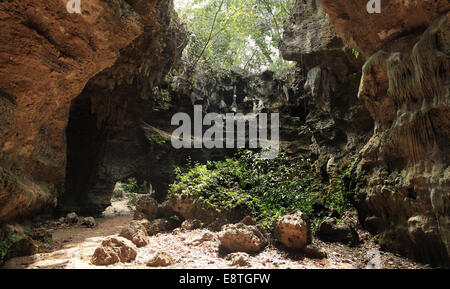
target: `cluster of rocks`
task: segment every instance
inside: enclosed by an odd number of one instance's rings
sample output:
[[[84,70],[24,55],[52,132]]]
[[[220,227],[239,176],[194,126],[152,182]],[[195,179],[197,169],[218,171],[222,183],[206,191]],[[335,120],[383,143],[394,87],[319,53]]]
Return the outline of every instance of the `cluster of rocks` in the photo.
[[[160,233],[170,231],[182,225],[178,219],[174,218],[175,214],[171,209],[168,202],[160,204],[150,196],[144,194],[137,202],[133,221],[127,226],[122,229],[118,236],[113,236],[106,239],[101,244],[95,251],[91,259],[93,265],[103,266],[110,265],[120,262],[124,263],[134,261],[137,255],[137,248],[143,247],[149,244],[149,237]],[[169,266],[174,262],[170,255],[161,253],[154,256],[148,262],[148,266],[155,267]],[[200,224],[195,221],[188,222],[188,220],[183,223],[185,228],[193,228]]]
[[[255,220],[248,216],[239,223],[235,224],[230,224],[223,226],[221,231],[218,236],[221,247],[231,253],[226,256],[232,266],[249,266],[250,254],[254,254],[260,252],[268,245],[271,235],[261,226],[256,224]],[[327,256],[325,252],[319,248],[307,245],[312,244],[312,232],[310,226],[310,222],[306,214],[299,211],[295,211],[281,217],[276,224],[273,233],[274,238],[287,249],[301,251],[312,258],[324,258]],[[345,220],[338,223],[333,217],[322,222],[316,235],[324,241],[339,242],[349,245],[355,245],[359,243],[359,238],[354,226]]]
[[[94,228],[96,225],[95,219],[92,217],[86,217],[78,216],[75,212],[71,212],[66,215],[66,217],[61,217],[58,221],[61,223],[76,225],[80,225],[85,226],[89,228]]]
[[[310,221],[306,215],[298,210],[282,216],[277,222],[272,235],[268,232],[251,217],[246,217],[237,223],[226,224],[221,227],[218,233],[197,231],[196,230],[211,225],[194,218],[187,219],[182,222],[174,217],[175,213],[168,202],[160,204],[154,199],[148,196],[143,196],[137,203],[134,219],[130,224],[122,229],[118,236],[108,237],[96,250],[90,262],[95,265],[109,265],[121,262],[129,262],[135,260],[137,255],[137,248],[147,246],[150,242],[149,237],[162,232],[190,230],[195,230],[191,236],[185,240],[186,244],[196,246],[208,241],[219,240],[219,251],[226,252],[225,258],[229,261],[231,266],[249,266],[251,255],[263,251],[273,238],[286,248],[292,250],[300,250],[317,258],[323,258],[327,255],[318,249],[307,245],[312,243],[312,237]],[[328,241],[335,241],[353,245],[357,244],[359,239],[354,227],[346,222],[336,223],[335,219],[331,218],[324,221],[319,227],[317,235],[322,239]],[[175,261],[169,253],[159,252],[152,257],[147,263],[148,266],[155,267],[171,266]]]

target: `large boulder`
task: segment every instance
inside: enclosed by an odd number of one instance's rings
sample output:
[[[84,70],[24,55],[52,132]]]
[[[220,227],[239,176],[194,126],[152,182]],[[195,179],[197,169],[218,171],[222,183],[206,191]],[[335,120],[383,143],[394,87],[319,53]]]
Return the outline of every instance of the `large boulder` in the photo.
[[[158,212],[159,208],[158,203],[153,197],[145,195],[145,196],[140,197],[137,203],[134,217],[137,221],[138,220],[145,218],[149,220],[153,220],[154,219],[158,216]]]
[[[319,238],[325,241],[334,242],[339,242],[348,245],[357,245],[359,242],[359,237],[355,229],[349,224],[343,221],[337,223],[334,218],[328,218],[321,223],[318,230],[317,234]]]
[[[80,218],[75,212],[70,212],[72,213],[68,213],[65,218],[65,222],[71,224],[76,224],[78,223]]]
[[[289,248],[296,249],[304,249],[308,243],[308,241],[310,238],[310,230],[308,217],[303,213],[299,211],[295,211],[295,212],[284,216],[279,219],[276,225],[274,232],[275,237],[284,245]]]
[[[146,225],[147,231],[150,236],[155,235],[159,233],[171,231],[180,226],[181,222],[180,221],[173,218],[168,218],[170,219],[156,219],[152,221]]]
[[[138,221],[132,221],[129,225],[123,228],[119,236],[123,237],[131,241],[132,243],[138,247],[141,247],[146,246],[149,242],[147,234],[147,230],[145,226],[142,222]]]
[[[9,248],[5,257],[5,261],[12,258],[26,256],[30,256],[36,254],[38,251],[38,247],[35,243],[30,237],[26,236],[16,242]]]
[[[91,264],[99,266],[104,266],[113,264],[121,262],[126,263],[135,260],[137,253],[137,249],[135,245],[130,241],[122,237],[114,237],[109,237],[102,241],[101,246],[96,249],[91,259]]]
[[[259,227],[255,226],[251,226],[241,223],[236,224],[231,224],[223,226],[221,231],[218,236],[221,246],[232,252],[238,252],[255,253],[260,251],[264,249],[268,242],[266,237]]]

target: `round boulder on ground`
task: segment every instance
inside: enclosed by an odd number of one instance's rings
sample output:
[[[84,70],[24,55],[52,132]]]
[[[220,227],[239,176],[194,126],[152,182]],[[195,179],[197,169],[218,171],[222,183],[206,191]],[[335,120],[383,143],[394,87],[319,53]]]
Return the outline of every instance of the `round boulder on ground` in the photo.
[[[140,221],[132,221],[129,225],[123,228],[119,236],[123,237],[131,241],[132,243],[138,247],[141,247],[146,246],[149,242],[147,234],[147,230],[143,223]]]
[[[253,253],[261,251],[268,243],[266,238],[262,232],[255,226],[249,226],[242,223],[236,224],[231,224],[223,226],[221,231],[218,237],[220,241],[221,246],[232,252],[242,252]]]
[[[74,212],[73,212],[66,214],[65,222],[70,224],[74,224],[78,223],[79,219],[78,215]]]
[[[121,262],[124,263],[129,262],[135,260],[137,253],[137,249],[135,245],[130,241],[122,237],[117,237],[113,236],[109,237],[102,241],[101,246],[96,249],[91,259],[91,264],[99,266],[105,266]]]
[[[348,245],[357,245],[359,242],[359,237],[356,231],[351,225],[344,222],[337,223],[334,218],[328,218],[320,224],[319,229],[317,233],[320,239],[330,242],[339,242]]]
[[[274,232],[275,238],[288,248],[295,249],[304,249],[308,243],[308,239],[310,234],[309,221],[306,215],[299,211],[295,211],[295,212],[284,216],[279,219],[276,225]]]
[[[183,221],[183,222],[180,227],[186,230],[194,230],[200,228],[201,228],[202,224],[200,220],[194,219],[190,219]]]
[[[169,253],[163,252],[158,252],[152,259],[147,262],[147,266],[152,267],[166,267],[171,265],[175,262],[174,261],[172,257]]]
[[[35,243],[30,237],[26,236],[21,239],[15,243],[8,249],[5,259],[6,260],[17,257],[28,256],[35,255],[38,251],[38,247]]]
[[[94,228],[96,225],[95,219],[92,217],[86,217],[82,219],[82,225],[83,225],[89,228]]]
[[[226,260],[230,261],[230,265],[233,266],[249,266],[250,264],[250,255],[246,254],[248,253],[240,252],[234,252],[236,253],[232,253],[226,256]]]

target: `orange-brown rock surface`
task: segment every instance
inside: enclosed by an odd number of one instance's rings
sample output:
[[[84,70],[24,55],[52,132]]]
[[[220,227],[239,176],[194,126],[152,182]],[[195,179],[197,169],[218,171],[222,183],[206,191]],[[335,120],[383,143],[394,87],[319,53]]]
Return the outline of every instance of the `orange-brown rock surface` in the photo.
[[[60,0],[39,1],[35,0],[1,1],[0,6],[0,221],[28,214],[47,205],[56,206],[58,192],[62,193],[64,189],[66,166],[66,128],[68,124],[71,101],[80,94],[90,79],[115,63],[126,47],[135,46],[141,35],[151,38],[168,37],[160,31],[174,14],[162,10],[169,11],[171,2],[154,0],[148,1],[105,1],[95,0],[82,2],[82,14],[70,14],[66,9],[66,1]],[[169,53],[164,56],[161,51],[155,49],[152,54],[148,53],[149,61],[160,61],[161,57],[176,57]],[[164,71],[154,71],[155,79]]]
[[[322,2],[325,11],[329,16],[336,32],[348,45],[369,56],[379,50],[385,44],[396,39],[403,35],[420,31],[429,26],[436,17],[450,9],[450,3],[446,0],[425,0],[415,1],[393,0],[380,0],[381,13],[368,14],[367,7],[368,0],[350,0],[346,1],[324,0],[317,0],[316,2]]]

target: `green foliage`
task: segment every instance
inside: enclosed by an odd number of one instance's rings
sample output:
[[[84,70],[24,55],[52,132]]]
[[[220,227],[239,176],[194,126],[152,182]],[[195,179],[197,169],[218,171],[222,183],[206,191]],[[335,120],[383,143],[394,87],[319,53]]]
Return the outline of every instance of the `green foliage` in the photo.
[[[314,204],[320,204],[329,209],[341,213],[351,208],[348,201],[348,193],[343,185],[331,185],[323,181],[319,175],[312,171],[309,163],[302,157],[291,157],[281,154],[274,160],[262,160],[259,154],[246,151],[242,151],[233,158],[204,164],[195,163],[190,165],[187,170],[176,168],[177,181],[169,187],[169,198],[186,196],[205,208],[222,212],[237,208],[254,217],[264,226],[270,229],[278,217],[289,211],[296,209],[303,211],[315,221],[319,218],[313,208]]]
[[[158,145],[164,145],[168,142],[160,135],[155,135],[151,137],[146,137],[150,140],[149,141]]]
[[[306,125],[302,125],[296,130],[298,130],[298,134],[301,135],[307,132],[308,128]]]
[[[360,52],[354,49],[352,49],[352,54],[356,57],[354,58],[358,59]]]
[[[143,184],[138,184],[137,180],[134,178],[130,178],[125,182],[120,182],[116,184],[116,186],[115,190],[121,190],[127,193],[142,194],[146,193],[145,192],[145,188],[147,187],[147,183],[145,180]]]
[[[0,242],[0,263],[6,255],[10,247],[14,244],[22,239],[22,237],[21,236],[13,235],[8,235],[10,236],[5,236],[1,237]]]
[[[187,48],[187,59],[194,66],[200,65],[214,68],[234,69],[238,68],[251,71],[259,72],[263,69],[280,70],[291,64],[283,60],[279,55],[278,44],[281,39],[284,21],[288,18],[290,10],[296,0],[178,0],[179,7],[178,12],[181,18],[185,21],[192,36]]]
[[[157,106],[161,107],[168,103],[170,103],[172,100],[168,90],[157,88],[155,97],[154,98],[156,105]]]

